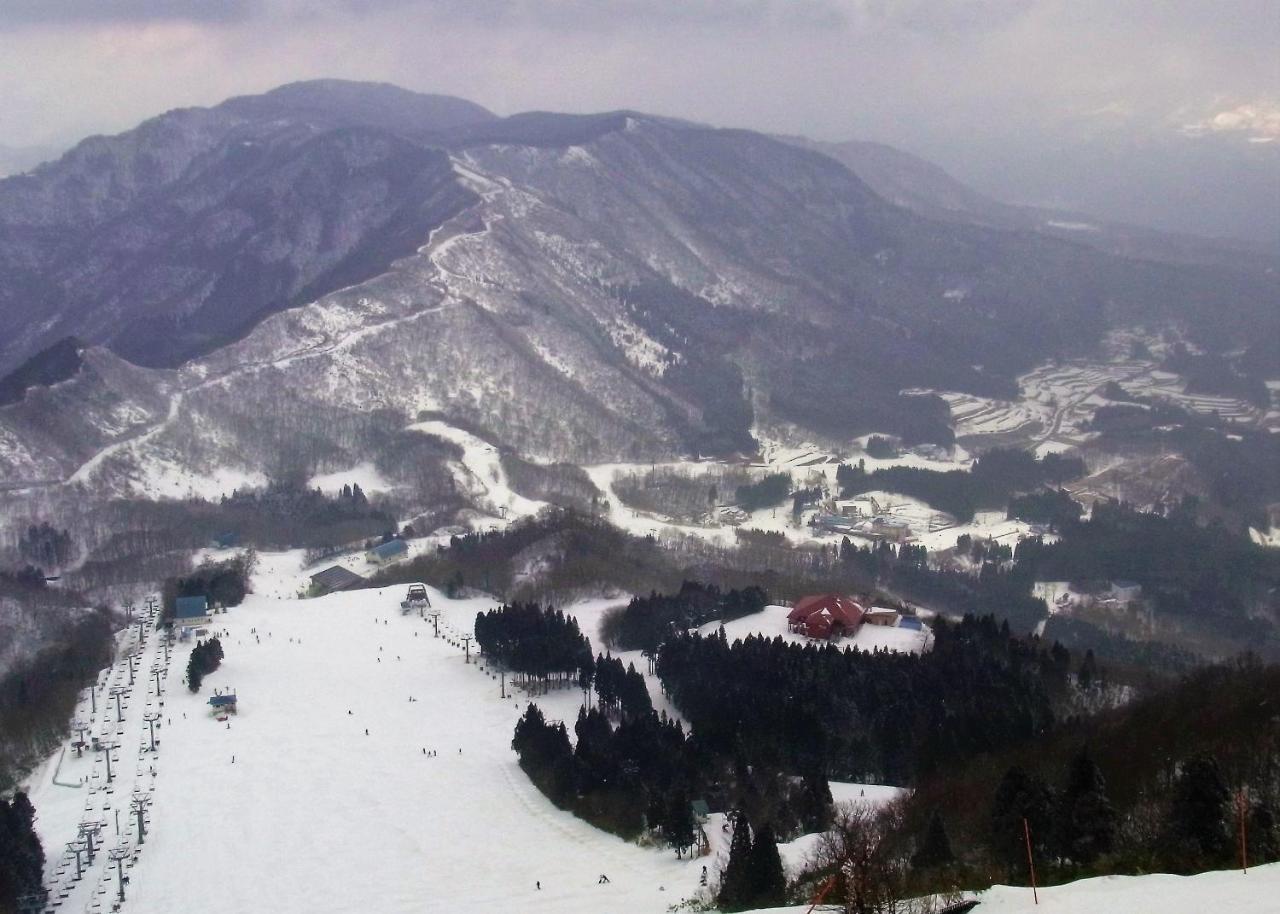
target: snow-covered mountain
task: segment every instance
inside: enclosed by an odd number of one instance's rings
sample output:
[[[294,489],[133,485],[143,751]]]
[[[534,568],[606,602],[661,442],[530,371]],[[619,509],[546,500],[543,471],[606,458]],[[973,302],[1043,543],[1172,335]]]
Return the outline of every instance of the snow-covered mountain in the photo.
[[[887,202],[833,158],[755,133],[715,129],[631,113],[573,116],[535,113],[500,119],[469,103],[378,86],[322,82],[161,116],[124,135],[87,140],[58,162],[0,184],[0,317],[17,331],[6,339],[0,365],[13,366],[47,342],[73,333],[88,344],[80,367],[22,391],[0,411],[0,474],[9,489],[48,480],[99,481],[103,491],[142,490],[158,466],[198,473],[228,466],[270,475],[299,462],[312,472],[396,450],[407,474],[415,462],[402,429],[427,413],[532,457],[579,462],[751,449],[751,427],[774,422],[840,437],[871,429],[938,441],[949,435],[947,407],[937,398],[903,395],[903,389],[927,387],[992,395],[1012,391],[1011,375],[1043,357],[1086,350],[1115,321],[1182,320],[1219,343],[1240,339],[1260,316],[1274,321],[1275,278],[1239,271],[1127,261],[1034,233],[931,220]]]

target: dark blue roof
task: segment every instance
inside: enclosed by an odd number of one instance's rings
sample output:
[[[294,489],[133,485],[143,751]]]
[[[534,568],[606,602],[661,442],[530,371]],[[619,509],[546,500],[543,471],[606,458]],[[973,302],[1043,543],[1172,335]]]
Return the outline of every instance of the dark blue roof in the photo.
[[[233,693],[229,695],[217,695],[209,698],[208,702],[211,706],[218,707],[236,703],[236,697]]]
[[[177,597],[175,605],[175,618],[180,619],[207,616],[207,598],[203,596]]]
[[[916,630],[923,630],[923,623],[919,618],[910,616],[902,616],[899,620],[898,627],[908,628]]]
[[[403,540],[395,539],[378,546],[370,551],[380,558],[384,558],[395,555],[407,552],[407,545]]]
[[[336,591],[353,587],[364,582],[363,577],[340,566],[333,566],[310,576],[312,581],[318,588],[328,591]]]

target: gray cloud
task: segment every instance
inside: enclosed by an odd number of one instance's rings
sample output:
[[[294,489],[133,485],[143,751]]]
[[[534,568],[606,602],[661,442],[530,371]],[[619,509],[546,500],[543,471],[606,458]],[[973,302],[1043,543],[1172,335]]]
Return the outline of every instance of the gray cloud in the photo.
[[[0,28],[33,25],[125,22],[138,23],[144,22],[184,20],[203,22],[242,22],[263,9],[257,0],[6,0],[0,7]]]
[[[1270,0],[898,0],[203,0],[0,0],[0,143],[17,146],[70,141],[89,132],[121,130],[166,108],[216,101],[299,79],[327,76],[390,81],[412,89],[461,95],[503,114],[533,108],[578,111],[633,108],[715,123],[834,139],[875,138],[924,154],[993,189],[1013,165],[1032,172],[1051,150],[1105,142],[1129,149],[1163,135],[1194,143],[1186,128],[1247,105],[1264,111],[1280,102],[1280,5]]]

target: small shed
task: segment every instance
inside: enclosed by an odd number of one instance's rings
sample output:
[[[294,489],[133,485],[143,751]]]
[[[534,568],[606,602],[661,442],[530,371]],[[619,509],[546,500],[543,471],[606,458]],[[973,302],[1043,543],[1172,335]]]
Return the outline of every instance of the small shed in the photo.
[[[863,619],[866,623],[879,626],[891,627],[898,624],[900,614],[894,609],[882,607],[873,607],[865,612]]]
[[[188,596],[186,597],[178,597],[175,602],[174,624],[185,627],[195,627],[209,623],[211,619],[207,596]]]
[[[364,577],[341,566],[334,565],[310,576],[312,594],[319,596],[334,592],[357,588],[366,581]]]
[[[234,692],[216,694],[207,700],[212,712],[216,716],[222,716],[237,713],[237,698]]]
[[[898,621],[898,627],[918,631],[923,631],[924,627],[922,620],[915,616],[907,616],[903,615]]]
[[[703,799],[695,799],[690,803],[690,808],[695,820],[699,824],[705,824],[710,814],[709,804]]]
[[[408,545],[403,539],[392,539],[367,551],[366,558],[370,563],[377,565],[393,563],[408,557]]]
[[[899,543],[909,540],[913,532],[908,522],[903,519],[886,515],[882,515],[872,519],[870,527],[872,533],[889,541]]]

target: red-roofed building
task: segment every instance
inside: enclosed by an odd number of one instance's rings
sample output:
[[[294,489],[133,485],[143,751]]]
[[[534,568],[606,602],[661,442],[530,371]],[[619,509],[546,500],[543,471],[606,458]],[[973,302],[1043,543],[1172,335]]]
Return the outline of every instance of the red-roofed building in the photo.
[[[833,594],[810,595],[797,601],[788,615],[788,626],[791,631],[816,639],[826,640],[854,634],[863,622],[864,608],[850,597]]]

